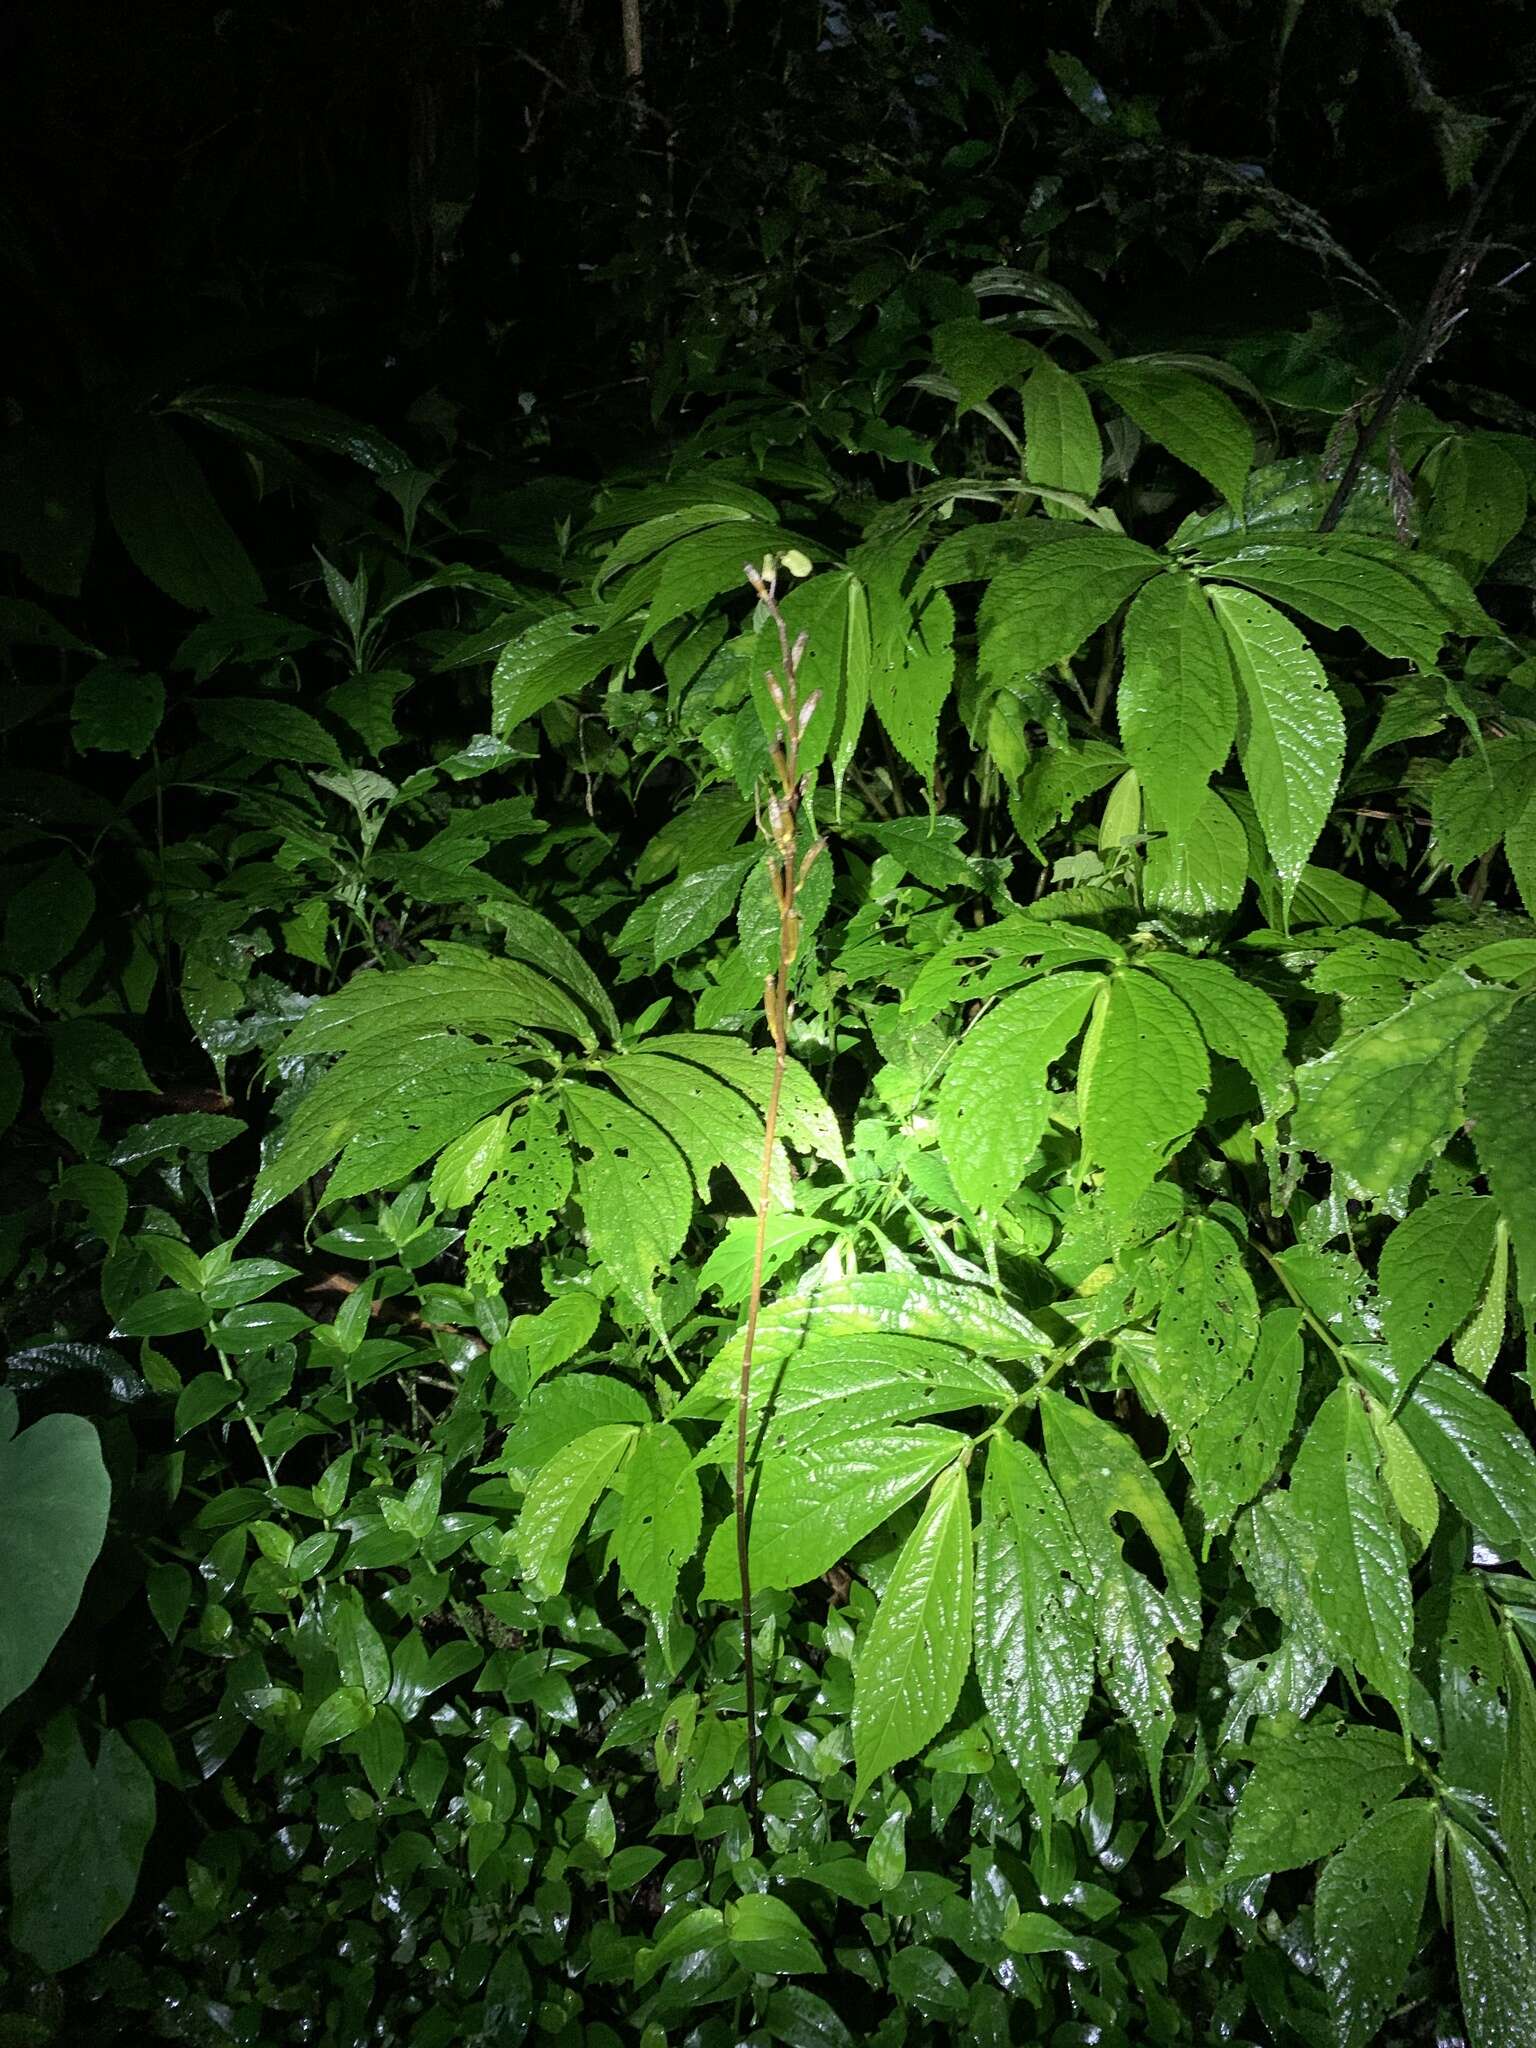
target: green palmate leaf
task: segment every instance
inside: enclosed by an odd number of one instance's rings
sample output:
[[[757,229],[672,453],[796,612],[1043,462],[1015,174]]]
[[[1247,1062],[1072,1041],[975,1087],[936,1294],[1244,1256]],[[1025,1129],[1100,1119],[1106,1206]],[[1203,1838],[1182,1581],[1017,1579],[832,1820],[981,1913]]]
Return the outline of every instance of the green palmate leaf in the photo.
[[[1077,494],[1091,503],[1100,487],[1102,460],[1101,439],[1088,397],[1080,381],[1043,355],[1023,384],[1022,395],[1025,434],[1024,473],[1030,483]],[[1047,516],[1068,517],[1067,508],[1047,503]]]
[[[1124,667],[1116,701],[1121,740],[1161,826],[1176,843],[1182,841],[1202,807],[1210,777],[1227,762],[1237,727],[1237,698],[1230,654],[1204,593],[1192,578],[1170,573],[1145,584],[1130,606],[1124,626]]]
[[[1210,569],[1211,575],[1241,584],[1332,629],[1349,628],[1389,659],[1410,661],[1423,668],[1434,667],[1445,635],[1457,625],[1456,614],[1400,568],[1403,552],[1396,542],[1375,542],[1359,536],[1315,536],[1304,543],[1266,542],[1220,554]]]
[[[1415,1383],[1397,1418],[1437,1485],[1464,1518],[1502,1552],[1528,1563],[1536,1559],[1536,1451],[1505,1409],[1462,1372],[1431,1363]]]
[[[601,1426],[627,1425],[631,1432],[651,1420],[651,1410],[642,1395],[619,1379],[575,1370],[536,1388],[508,1433],[499,1464],[522,1488],[563,1448]]]
[[[1048,976],[1003,999],[969,1030],[946,1070],[938,1098],[939,1141],[958,1192],[975,1208],[994,1214],[1019,1186],[1049,1119],[1051,1099],[1047,1083],[1048,1070],[1079,1031],[1102,981],[1098,975],[1068,973]]]
[[[1201,378],[1186,371],[1151,362],[1125,362],[1097,367],[1089,378],[1152,439],[1207,480],[1235,511],[1242,507],[1247,479],[1253,463],[1254,444],[1251,430],[1233,402]]]
[[[535,1475],[527,1491],[514,1534],[523,1574],[540,1598],[554,1598],[562,1589],[572,1547],[585,1520],[637,1436],[635,1427],[612,1422],[590,1430],[557,1450]]]
[[[1041,673],[1070,658],[1147,580],[1165,566],[1162,557],[1137,543],[1109,534],[1068,535],[1001,569],[991,579],[978,616],[982,676],[1004,682]]]
[[[1443,1146],[1473,1105],[1462,1100],[1479,1048],[1511,1004],[1504,992],[1450,980],[1415,997],[1407,1006],[1297,1071],[1298,1105],[1291,1128],[1295,1142],[1327,1160],[1353,1190],[1400,1208],[1417,1173]],[[1508,1104],[1497,1109],[1505,1131],[1513,1127]],[[1502,1203],[1519,1248],[1519,1234],[1507,1204]]]
[[[1371,1817],[1325,1867],[1318,1884],[1314,1916],[1320,1974],[1326,1990],[1339,2048],[1366,2048],[1397,2003],[1418,1942],[1435,1834],[1435,1809],[1431,1800],[1399,1800]]]
[[[252,562],[215,501],[202,470],[180,431],[158,416],[140,415],[119,430],[108,452],[105,476],[107,505],[115,529],[134,565],[172,599],[192,610],[215,612],[262,603],[262,586]]]
[[[1048,1389],[1039,1396],[1049,1470],[1070,1516],[1093,1580],[1095,1625],[1100,1670],[1111,1697],[1134,1725],[1154,1782],[1172,1722],[1170,1645],[1175,1636],[1194,1646],[1200,1633],[1199,1583],[1178,1519],[1130,1439],[1084,1406]],[[1129,1564],[1123,1553],[1123,1533],[1115,1525],[1117,1516],[1133,1517],[1158,1554],[1166,1581],[1161,1591]]]
[[[691,1452],[679,1433],[663,1423],[642,1430],[624,1475],[624,1501],[617,1534],[617,1558],[622,1578],[641,1603],[656,1612],[669,1611],[675,1596],[679,1571],[697,1547],[702,1523],[702,1501]]]
[[[635,645],[633,625],[619,624],[601,628],[589,615],[559,613],[536,621],[504,645],[492,676],[491,731],[504,740],[516,726],[562,698],[578,693],[606,671],[628,661]]]
[[[1394,1229],[1382,1252],[1377,1280],[1381,1301],[1382,1328],[1397,1368],[1406,1374],[1416,1373],[1439,1350],[1478,1305],[1493,1253],[1497,1219],[1494,1202],[1471,1195],[1447,1195],[1431,1198]]]
[[[663,890],[653,900],[652,965],[658,967],[687,953],[711,937],[735,909],[745,871],[763,859],[756,849],[740,849],[723,862],[691,872]]]
[[[910,1270],[862,1273],[847,1279],[821,1278],[765,1307],[758,1327],[751,1394],[754,1424],[771,1403],[776,1412],[794,1413],[796,1383],[808,1373],[819,1390],[822,1358],[845,1357],[857,1385],[894,1339],[924,1343],[946,1353],[944,1376],[960,1373],[978,1395],[988,1386],[999,1406],[1012,1399],[1012,1388],[991,1369],[964,1355],[969,1352],[1000,1361],[1031,1359],[1051,1348],[1051,1339],[1038,1325],[987,1288],[937,1279]],[[735,1410],[742,1342],[740,1333],[724,1345],[677,1407],[677,1416],[719,1419]],[[927,1377],[935,1360],[927,1349],[902,1377]],[[855,1353],[844,1349],[856,1338],[871,1340]],[[889,1354],[898,1367],[907,1353],[899,1346]]]
[[[111,1490],[95,1426],[80,1415],[47,1414],[18,1435],[16,1395],[0,1392],[0,1711],[31,1687],[76,1611],[89,1572],[105,1537]]]
[[[1180,840],[1165,832],[1154,811],[1148,822],[1155,834],[1148,848],[1143,883],[1146,904],[1180,930],[1190,927],[1202,934],[1223,921],[1240,903],[1248,875],[1248,848],[1242,825],[1216,791],[1208,790]]]
[[[989,1450],[976,1552],[975,1648],[977,1677],[1004,1751],[1027,1787],[1037,1812],[1048,1815],[1054,1783],[1078,1739],[1092,1687],[1094,1656],[1093,1594],[1078,1559],[1076,1538],[1058,1492],[1034,1453],[1012,1437],[999,1436]]]
[[[1498,1819],[1510,1870],[1529,1908],[1536,1907],[1536,1694],[1526,1653],[1511,1629],[1503,1636],[1502,1659],[1504,1693],[1508,1704],[1508,1735],[1503,1751],[1497,1799]]]
[[[988,325],[976,318],[947,320],[934,331],[935,357],[944,374],[955,386],[957,410],[962,413],[986,400],[1003,385],[1018,383],[1040,359],[1036,350],[999,327]]]
[[[561,988],[520,961],[500,959],[466,945],[443,945],[436,963],[409,967],[387,975],[369,971],[357,975],[336,994],[314,1002],[283,1044],[284,1057],[376,1048],[442,1030],[504,1043],[525,1039],[530,1032],[550,1032],[593,1044],[592,1024]]]
[[[760,1430],[765,1455],[804,1448],[826,1431],[829,1416],[835,1416],[839,1433],[971,1408],[1001,1409],[1013,1403],[1014,1390],[1002,1374],[955,1346],[900,1334],[818,1333],[813,1323],[802,1345],[786,1353],[781,1340],[787,1332],[780,1323],[755,1350],[749,1417]]]
[[[954,609],[946,593],[937,590],[927,599],[911,625],[899,661],[875,660],[870,677],[871,700],[876,714],[898,753],[926,779],[932,779],[937,741],[938,718],[954,681]]]
[[[1101,1169],[1106,1200],[1122,1215],[1133,1205],[1195,1129],[1203,1112],[1209,1080],[1209,1064],[1202,1036],[1188,1007],[1155,978],[1135,970],[1118,971],[1096,1001],[1081,1055],[1078,1089],[1083,1148],[1086,1162]],[[1156,1090],[1146,1087],[1148,1074],[1159,1076]]]
[[[1344,718],[1314,652],[1294,626],[1264,599],[1228,587],[1211,593],[1215,612],[1226,634],[1240,686],[1239,753],[1264,837],[1281,882],[1282,904],[1287,908],[1330,811],[1337,788],[1344,754]]]
[[[1360,1391],[1345,1383],[1328,1396],[1311,1425],[1293,1466],[1289,1498],[1293,1520],[1309,1550],[1311,1596],[1337,1662],[1354,1668],[1392,1704],[1406,1724],[1410,1687],[1409,1662],[1413,1641],[1413,1606],[1406,1558],[1382,1472],[1382,1452]]]
[[[434,1168],[429,1195],[435,1208],[452,1210],[470,1205],[507,1158],[508,1109],[477,1122],[444,1149]]]
[[[1223,1878],[1229,1884],[1308,1865],[1331,1853],[1356,1833],[1367,1814],[1392,1802],[1414,1774],[1400,1738],[1385,1731],[1325,1716],[1263,1744],[1239,1802]]]
[[[801,1445],[765,1455],[752,1507],[749,1565],[755,1589],[800,1586],[829,1569],[958,1456],[967,1440],[953,1431],[925,1424],[902,1428],[828,1429]],[[724,1523],[709,1555],[705,1589],[711,1598],[731,1599],[739,1596],[733,1529]]]
[[[1536,1300],[1536,1148],[1528,1139],[1536,1124],[1536,1003],[1527,1000],[1492,1018],[1485,1041],[1474,1053],[1466,1085],[1466,1106],[1479,1159],[1515,1250],[1519,1296],[1528,1305]]]
[[[466,1280],[472,1290],[489,1297],[497,1291],[502,1268],[511,1252],[546,1235],[571,1194],[574,1162],[547,1099],[534,1099],[510,1119],[494,1162],[494,1173],[476,1205],[465,1234]]]
[[[444,1035],[348,1055],[314,1083],[268,1145],[253,1191],[245,1228],[343,1154],[331,1185],[332,1199],[391,1186],[527,1087],[524,1071],[499,1050]]]
[[[9,1820],[9,1853],[13,1908],[9,1932],[16,1946],[52,1975],[88,1958],[127,1909],[137,1887],[139,1867],[155,1822],[155,1790],[150,1774],[123,1736],[111,1729],[101,1735],[94,1764],[87,1758],[72,1714],[59,1715],[44,1732],[42,1760],[18,1782]]]
[[[741,1093],[760,1111],[765,1111],[771,1091],[774,1061],[771,1050],[754,1050],[741,1040],[710,1034],[661,1034],[646,1040],[646,1051],[704,1066]],[[784,1140],[796,1150],[818,1156],[841,1170],[847,1165],[837,1118],[804,1068],[791,1057],[785,1067],[780,1109],[780,1130]]]
[[[1494,436],[1474,434],[1456,438],[1446,447],[1435,466],[1433,491],[1423,524],[1423,546],[1443,556],[1467,576],[1477,579],[1522,528],[1528,509],[1528,490],[1520,467]]]
[[[1446,1822],[1450,1866],[1452,1907],[1458,1979],[1469,2048],[1521,2048],[1530,2038],[1531,2014],[1536,2002],[1536,1960],[1532,1948],[1530,1919],[1517,1887],[1489,1849],[1480,1840],[1453,1821]]]
[[[1433,780],[1430,809],[1437,854],[1458,870],[1490,851],[1527,816],[1536,787],[1536,743],[1523,734],[1489,741],[1451,761]]]
[[[1190,1432],[1184,1454],[1208,1521],[1218,1526],[1254,1497],[1275,1471],[1294,1423],[1303,1363],[1300,1310],[1278,1308],[1263,1317],[1252,1357],[1229,1391],[1208,1408]]]
[[[319,721],[295,705],[255,698],[223,698],[196,706],[197,719],[207,738],[217,744],[236,748],[259,759],[289,761],[304,765],[341,766],[342,756],[336,741]]]
[[[528,1081],[521,1067],[499,1050],[445,1037],[405,1045],[388,1054],[378,1052],[346,1058],[324,1076],[301,1104],[271,1162],[274,1172],[285,1163],[290,1132],[300,1158],[287,1161],[286,1178],[306,1159],[308,1138],[322,1139],[345,1118],[352,1133],[327,1186],[327,1201],[338,1201],[398,1184],[467,1128],[524,1092]]]
[[[560,1103],[578,1151],[577,1184],[590,1248],[632,1302],[648,1308],[654,1278],[680,1251],[692,1214],[692,1187],[687,1165],[676,1145],[653,1120],[613,1096],[583,1084],[567,1082],[560,1091]]]
[[[1257,1299],[1238,1244],[1222,1225],[1208,1218],[1194,1218],[1182,1229],[1182,1255],[1174,1266],[1158,1312],[1151,1367],[1132,1367],[1138,1391],[1149,1406],[1161,1412],[1175,1432],[1186,1434],[1239,1383],[1255,1352],[1260,1325]]]
[[[619,1035],[619,1021],[606,990],[574,946],[550,920],[525,905],[502,898],[486,906],[486,917],[501,933],[506,957],[535,966],[574,995],[601,1024],[612,1039]],[[484,806],[470,814],[472,832],[488,807]]]
[[[161,723],[165,707],[165,686],[160,676],[108,661],[89,672],[76,686],[71,709],[74,743],[77,749],[125,753],[136,758],[146,752]]]
[[[29,979],[49,973],[66,959],[86,929],[95,906],[95,892],[89,877],[72,854],[61,852],[12,892],[5,912],[4,957],[7,969]]]
[[[757,1202],[761,1182],[764,1126],[753,1106],[738,1092],[694,1064],[643,1051],[616,1058],[609,1069],[613,1079],[630,1101],[658,1123],[687,1158],[701,1199],[707,1199],[712,1169],[724,1164],[752,1204]],[[769,1193],[785,1207],[792,1201],[788,1162],[776,1147]]]
[[[1270,996],[1241,979],[1226,963],[1205,957],[1153,953],[1145,964],[1174,990],[1190,1008],[1211,1051],[1244,1067],[1253,1079],[1266,1113],[1272,1116],[1290,1104],[1292,1089],[1285,1057],[1287,1026],[1283,1012]]]
[[[922,1516],[899,1555],[876,1612],[860,1643],[855,1673],[852,1732],[858,1781],[854,1802],[885,1771],[916,1753],[938,1736],[954,1710],[971,1661],[972,1587],[972,1536],[966,1467],[958,1463],[936,1481]]]

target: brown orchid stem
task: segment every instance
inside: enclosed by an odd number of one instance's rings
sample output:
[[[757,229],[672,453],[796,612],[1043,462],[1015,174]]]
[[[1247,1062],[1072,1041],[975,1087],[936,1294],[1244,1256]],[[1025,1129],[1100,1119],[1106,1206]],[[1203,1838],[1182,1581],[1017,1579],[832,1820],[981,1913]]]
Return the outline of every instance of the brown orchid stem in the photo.
[[[749,1548],[750,1523],[747,1466],[752,1366],[762,1301],[774,1156],[788,1051],[788,1029],[792,1008],[791,983],[801,927],[796,901],[805,877],[823,847],[818,840],[801,860],[797,827],[809,784],[799,771],[799,747],[819,699],[815,691],[801,704],[797,677],[805,655],[805,636],[793,642],[776,595],[776,573],[771,561],[762,572],[748,565],[746,577],[777,630],[780,654],[779,671],[768,670],[768,684],[780,731],[770,753],[779,789],[770,795],[763,829],[768,842],[768,870],[778,912],[779,942],[777,966],[764,982],[764,1009],[775,1057],[766,1112],[761,1174],[757,1197],[755,1240],[739,1377],[734,1496],[737,1554],[740,1579],[748,1765],[747,1806],[755,1830],[758,1811],[758,1721]]]

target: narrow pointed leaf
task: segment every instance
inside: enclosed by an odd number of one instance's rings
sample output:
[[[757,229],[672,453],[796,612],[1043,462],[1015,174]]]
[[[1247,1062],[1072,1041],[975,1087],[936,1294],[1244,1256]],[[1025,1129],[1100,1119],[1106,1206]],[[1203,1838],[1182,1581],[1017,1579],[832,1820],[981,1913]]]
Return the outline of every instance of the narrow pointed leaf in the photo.
[[[1086,1161],[1102,1170],[1106,1198],[1121,1215],[1134,1204],[1193,1131],[1202,1116],[1209,1079],[1209,1064],[1202,1036],[1188,1008],[1160,982],[1141,971],[1129,970],[1117,974],[1098,998],[1086,1036],[1079,1071],[1079,1108]],[[1155,1090],[1145,1085],[1149,1073],[1159,1077]]]
[[[860,1646],[855,1673],[852,1732],[859,1787],[865,1789],[884,1772],[917,1753],[938,1736],[954,1710],[971,1660],[972,1590],[972,1538],[966,1469],[957,1464],[935,1483],[923,1516],[903,1547]]]
[[[1051,1791],[1078,1738],[1091,1691],[1094,1669],[1093,1594],[1077,1557],[1077,1541],[1061,1499],[1035,1453],[1010,1436],[998,1436],[989,1451],[976,1553],[975,1653],[978,1680],[1004,1750],[1042,1814],[1048,1810]]]
[[[1128,609],[1124,630],[1124,666],[1116,701],[1121,740],[1162,828],[1177,843],[1182,842],[1201,807],[1211,776],[1223,767],[1231,750],[1237,726],[1236,686],[1227,643],[1201,586],[1189,577],[1169,573],[1144,585]]]
[[[1102,982],[1095,974],[1066,973],[1046,977],[1006,997],[971,1028],[946,1069],[938,1101],[940,1143],[958,1192],[974,1207],[993,1214],[1017,1188],[1045,1130],[1050,1111],[1049,1068],[1076,1035]]]
[[[1229,587],[1212,592],[1212,602],[1227,637],[1241,691],[1238,745],[1244,773],[1281,886],[1282,900],[1287,909],[1332,807],[1344,757],[1343,715],[1314,652],[1291,622],[1263,599]]]

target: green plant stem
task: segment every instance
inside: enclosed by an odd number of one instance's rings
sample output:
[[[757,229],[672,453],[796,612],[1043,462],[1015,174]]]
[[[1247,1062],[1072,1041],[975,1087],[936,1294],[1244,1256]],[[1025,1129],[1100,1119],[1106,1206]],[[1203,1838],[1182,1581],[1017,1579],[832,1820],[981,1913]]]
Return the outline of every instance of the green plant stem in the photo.
[[[773,1162],[787,1060],[792,976],[801,925],[795,905],[804,874],[821,847],[814,847],[801,864],[797,827],[804,794],[798,758],[800,740],[817,703],[815,692],[802,708],[798,692],[798,669],[804,653],[804,638],[794,645],[776,595],[772,565],[761,574],[749,566],[746,576],[777,630],[780,654],[780,675],[769,672],[769,685],[780,726],[780,737],[771,752],[780,790],[769,801],[766,827],[769,873],[778,911],[778,963],[764,981],[764,1009],[774,1049],[774,1063],[765,1118],[761,1176],[757,1195],[754,1251],[738,1387],[734,1488],[734,1514],[740,1587],[748,1761],[747,1808],[755,1832],[758,1813],[757,1691],[753,1636],[747,1455],[753,1357],[762,1301]]]

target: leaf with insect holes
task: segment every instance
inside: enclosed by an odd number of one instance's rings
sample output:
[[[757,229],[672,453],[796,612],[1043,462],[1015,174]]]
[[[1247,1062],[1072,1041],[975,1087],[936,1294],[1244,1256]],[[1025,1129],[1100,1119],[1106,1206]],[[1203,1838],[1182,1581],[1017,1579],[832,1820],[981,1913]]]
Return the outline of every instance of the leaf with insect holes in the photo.
[[[624,1475],[624,1493],[616,1544],[620,1575],[639,1601],[654,1612],[665,1613],[672,1607],[681,1566],[694,1554],[702,1524],[702,1501],[691,1452],[681,1436],[669,1425],[657,1423],[642,1430]]]

